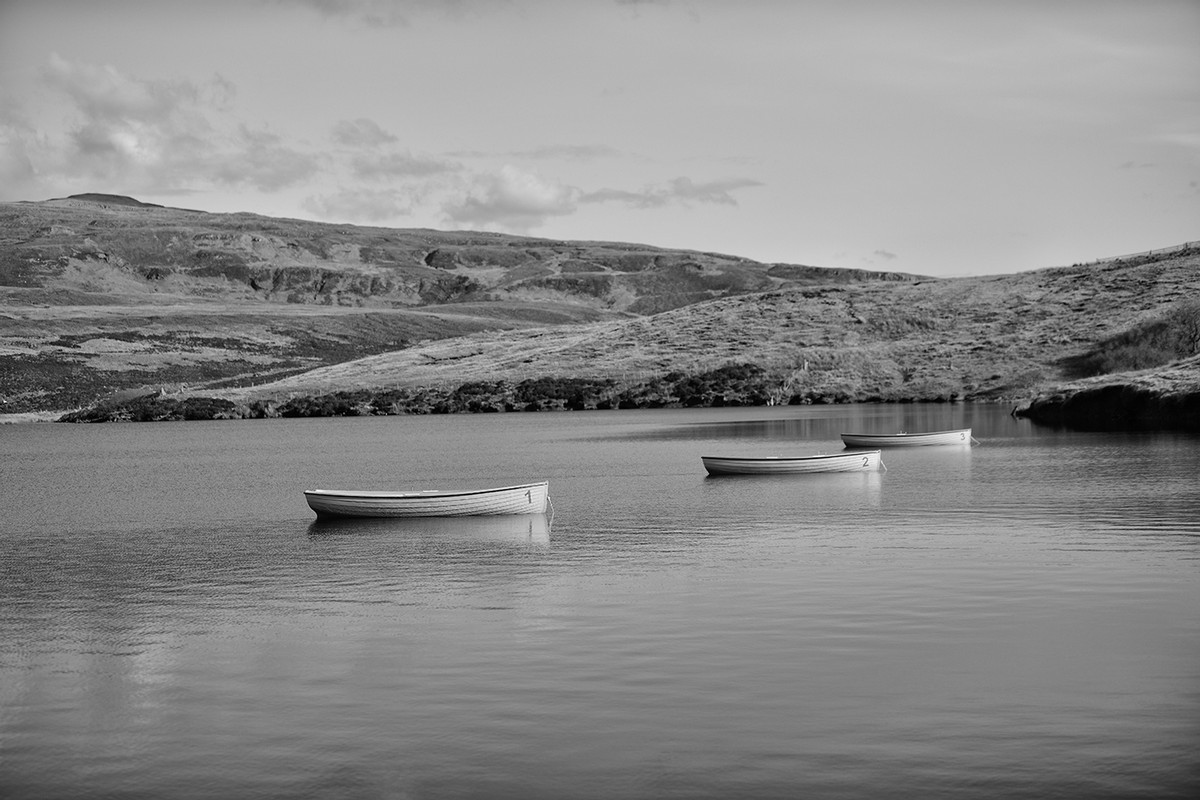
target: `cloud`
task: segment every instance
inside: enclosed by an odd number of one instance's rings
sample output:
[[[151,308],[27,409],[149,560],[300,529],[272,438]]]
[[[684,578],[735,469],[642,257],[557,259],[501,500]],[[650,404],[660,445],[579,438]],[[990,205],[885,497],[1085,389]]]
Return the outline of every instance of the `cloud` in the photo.
[[[442,207],[446,218],[453,224],[500,228],[516,232],[526,232],[544,223],[548,217],[572,214],[576,209],[577,189],[545,181],[539,177],[510,165],[506,165],[498,171],[478,175],[463,197],[448,202]]]
[[[39,178],[56,185],[77,185],[85,180],[111,190],[184,194],[217,184],[252,187],[271,192],[314,174],[319,166],[316,157],[291,147],[280,137],[265,130],[254,131],[229,119],[237,88],[218,74],[206,82],[139,79],[125,74],[113,67],[74,62],[53,53],[40,76],[53,97],[67,100],[66,115],[72,122],[60,137],[42,133],[31,123],[20,127],[7,125],[6,163],[22,152]]]
[[[363,118],[352,120],[343,120],[334,125],[331,134],[332,141],[353,152],[339,154],[348,158],[348,166],[354,177],[364,180],[375,180],[421,178],[458,172],[462,167],[455,162],[426,157],[415,156],[392,146],[399,140],[396,136],[385,130],[372,120]]]
[[[621,202],[635,208],[652,208],[675,204],[687,206],[695,203],[729,205],[737,205],[731,193],[739,189],[762,185],[758,181],[742,178],[696,183],[685,177],[676,178],[661,187],[649,187],[638,192],[606,189],[585,193],[576,188],[548,181],[511,165],[506,165],[501,170],[477,175],[463,193],[443,205],[443,214],[452,225],[475,226],[524,233],[545,223],[549,217],[573,214],[581,203]]]
[[[606,145],[545,145],[529,149],[500,152],[482,151],[476,150],[451,152],[447,154],[457,158],[482,158],[487,159],[496,158],[541,160],[546,159],[565,159],[579,161],[586,161],[621,156],[621,151]]]
[[[208,87],[185,81],[146,81],[128,77],[111,66],[97,66],[69,61],[54,53],[41,76],[49,88],[67,98],[75,114],[74,126],[69,129],[64,140],[46,148],[41,154],[44,171],[108,179],[140,171],[143,184],[154,173],[172,172],[179,154],[206,147],[212,132],[203,112],[207,105],[226,102],[233,87],[219,79]]]
[[[317,159],[310,154],[301,152],[287,145],[280,136],[265,130],[252,131],[243,125],[226,150],[215,155],[212,174],[219,182],[229,185],[247,185],[266,191],[274,191],[297,183],[315,174],[318,169]]]
[[[587,203],[620,202],[636,208],[652,208],[674,204],[689,205],[694,203],[738,205],[731,193],[735,190],[764,185],[759,181],[742,178],[713,181],[699,184],[686,177],[678,177],[659,187],[648,187],[636,192],[614,189],[603,189],[581,195],[578,202]]]
[[[1182,132],[1164,133],[1151,137],[1151,140],[1191,150],[1200,150],[1200,132],[1190,131],[1180,131]]]
[[[514,156],[536,159],[548,159],[563,158],[571,160],[591,160],[619,156],[620,152],[613,147],[602,145],[549,145],[513,153]]]
[[[358,154],[351,159],[351,169],[356,177],[367,180],[426,177],[457,172],[460,168],[456,163],[428,158],[415,157],[408,153],[397,152]]]
[[[4,86],[0,83],[0,192],[8,193],[22,190],[33,182],[37,174],[31,154],[38,146],[39,138],[35,130],[24,116],[20,101],[10,95]]]
[[[657,8],[666,9],[672,6],[672,0],[612,0],[616,6],[632,9],[635,13],[639,10],[645,8]],[[689,7],[688,12],[694,16],[694,13]]]
[[[0,122],[0,184],[8,187],[23,186],[32,181],[36,174],[25,139],[16,125]]]
[[[410,17],[404,12],[404,4],[393,0],[273,0],[277,5],[306,7],[327,18],[343,18],[358,21],[370,27],[408,26]]]
[[[360,118],[353,120],[343,120],[336,123],[333,127],[331,136],[335,142],[342,145],[359,148],[368,148],[377,147],[397,141],[397,137],[381,128],[378,124],[369,119]]]
[[[330,220],[337,219],[349,221],[378,223],[410,215],[417,198],[412,194],[393,189],[372,190],[354,189],[340,191],[336,193],[308,197],[302,203],[302,207],[322,219]]]
[[[878,249],[872,254],[885,260],[895,260],[898,256],[891,252],[882,249]]]
[[[497,4],[495,0],[393,0],[274,0],[276,5],[306,7],[327,18],[348,20],[373,28],[407,27],[413,23],[415,17],[428,12],[458,14],[470,8],[485,9]]]
[[[43,75],[48,85],[67,94],[89,120],[113,122],[128,120],[166,120],[184,107],[195,104],[204,93],[200,87],[188,81],[141,81],[127,77],[111,66],[98,66],[67,61],[56,53],[52,53]],[[220,88],[229,90],[227,83]]]
[[[525,150],[510,150],[501,152],[482,150],[457,150],[445,154],[456,158],[515,158],[515,160],[546,161],[556,158],[564,158],[569,161],[595,161],[601,158],[613,158],[622,155],[621,151],[604,144],[548,144]]]

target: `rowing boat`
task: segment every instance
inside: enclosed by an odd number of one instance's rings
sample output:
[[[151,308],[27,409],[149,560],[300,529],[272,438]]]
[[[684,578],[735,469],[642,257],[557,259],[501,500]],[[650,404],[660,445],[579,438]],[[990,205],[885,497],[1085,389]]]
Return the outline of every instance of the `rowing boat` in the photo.
[[[548,503],[548,481],[528,484],[485,489],[465,490],[363,491],[315,489],[303,492],[308,504],[319,518],[334,517],[433,517],[478,516],[545,513]]]
[[[954,430],[916,433],[901,432],[893,434],[872,434],[842,433],[841,437],[846,447],[888,447],[942,445],[970,445],[974,440],[971,434],[971,428]]]
[[[880,450],[847,453],[825,454],[798,457],[780,456],[754,457],[733,457],[701,456],[702,462],[710,475],[762,475],[854,472],[878,470],[882,464]]]

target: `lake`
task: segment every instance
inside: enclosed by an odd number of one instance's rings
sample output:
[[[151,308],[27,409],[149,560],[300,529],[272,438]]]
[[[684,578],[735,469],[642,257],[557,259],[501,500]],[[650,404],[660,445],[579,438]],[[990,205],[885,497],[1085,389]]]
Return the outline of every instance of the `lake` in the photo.
[[[88,425],[0,425],[0,796],[7,798],[605,798],[1195,798],[1200,783],[1200,437],[1177,434],[1093,434],[1039,429],[996,405],[832,406]],[[477,488],[548,479],[553,509],[548,516],[317,524],[302,495],[303,488]],[[885,449],[879,473],[707,478],[700,455],[799,455],[841,451],[841,431],[934,430],[972,426],[976,447]]]

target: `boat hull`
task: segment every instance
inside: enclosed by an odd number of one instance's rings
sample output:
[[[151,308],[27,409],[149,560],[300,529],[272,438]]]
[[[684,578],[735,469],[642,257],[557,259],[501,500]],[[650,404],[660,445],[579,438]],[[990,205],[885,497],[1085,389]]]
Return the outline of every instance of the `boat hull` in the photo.
[[[524,485],[474,490],[434,490],[399,492],[375,491],[309,490],[304,492],[306,501],[319,518],[363,517],[378,518],[484,516],[546,513],[548,502],[548,482],[540,482]]]
[[[867,451],[798,457],[733,457],[701,456],[702,461],[709,475],[766,475],[872,471],[881,467],[881,451]]]
[[[846,447],[900,447],[946,445],[969,446],[973,442],[971,428],[955,430],[921,433],[869,434],[858,434],[842,433],[841,438]]]

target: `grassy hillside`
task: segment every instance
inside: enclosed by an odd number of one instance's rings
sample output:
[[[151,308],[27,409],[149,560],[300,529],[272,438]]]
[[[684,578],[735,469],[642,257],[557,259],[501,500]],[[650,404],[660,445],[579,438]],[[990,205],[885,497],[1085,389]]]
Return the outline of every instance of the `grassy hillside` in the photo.
[[[831,402],[855,400],[1017,400],[1045,384],[1073,377],[1079,363],[1115,336],[1186,302],[1200,290],[1200,253],[1182,253],[1163,258],[1045,270],[1008,276],[822,286],[781,290],[703,302],[640,319],[609,320],[557,329],[541,328],[466,336],[335,365],[241,392],[222,393],[232,399],[320,393],[339,389],[499,380],[514,382],[553,375],[610,377],[626,383],[673,372],[700,373],[727,364],[752,364],[763,368],[775,383],[773,395],[783,402]]]
[[[46,202],[0,204],[0,411],[74,408],[112,391],[155,385],[200,390],[256,384],[351,359],[465,335],[639,317],[709,299],[811,284],[914,280],[911,276],[755,262],[730,256],[606,242],[565,242],[482,233],[372,228],[164,208],[113,195],[84,195]]]
[[[175,402],[206,396],[233,416],[311,407],[337,413],[691,404],[938,400],[1025,400],[1083,375],[1168,364],[1196,352],[1186,328],[1200,290],[1200,251],[1194,248],[1010,275],[948,279],[755,262],[731,256],[604,242],[565,242],[491,234],[367,228],[162,208],[104,195],[35,203],[0,204],[0,398],[6,411],[74,408],[120,391],[127,398],[153,387]],[[340,396],[313,404],[311,397]]]

